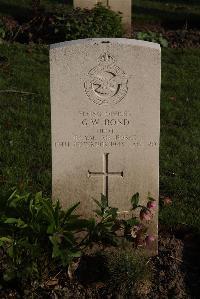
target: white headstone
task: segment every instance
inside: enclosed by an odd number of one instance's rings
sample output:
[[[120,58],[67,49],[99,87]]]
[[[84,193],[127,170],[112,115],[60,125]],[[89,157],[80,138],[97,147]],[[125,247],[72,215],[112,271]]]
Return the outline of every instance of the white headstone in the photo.
[[[109,5],[110,9],[116,12],[120,12],[122,15],[122,23],[126,31],[127,32],[131,32],[132,14],[132,0],[109,0]]]
[[[101,192],[108,197],[109,205],[119,208],[122,217],[128,213],[130,206],[130,198],[134,193],[140,192],[141,204],[147,204],[148,191],[157,201],[159,196],[159,144],[160,122],[160,45],[153,43],[128,39],[86,39],[51,45],[50,53],[51,73],[51,100],[52,122],[52,155],[53,197],[60,199],[63,207],[68,207],[77,202],[81,202],[79,212],[86,217],[94,216],[93,211],[96,207],[93,199],[99,199]],[[150,227],[151,231],[157,234],[157,213]]]

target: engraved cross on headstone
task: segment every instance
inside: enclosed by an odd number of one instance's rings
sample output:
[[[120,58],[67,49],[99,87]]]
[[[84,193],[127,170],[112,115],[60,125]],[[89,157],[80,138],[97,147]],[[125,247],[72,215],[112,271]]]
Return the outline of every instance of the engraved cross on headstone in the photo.
[[[103,176],[103,195],[105,195],[108,200],[108,180],[109,176],[118,176],[123,177],[123,171],[119,172],[109,172],[108,169],[108,157],[109,153],[104,153],[103,156],[103,171],[101,172],[92,172],[88,170],[88,177],[90,178],[92,176]]]

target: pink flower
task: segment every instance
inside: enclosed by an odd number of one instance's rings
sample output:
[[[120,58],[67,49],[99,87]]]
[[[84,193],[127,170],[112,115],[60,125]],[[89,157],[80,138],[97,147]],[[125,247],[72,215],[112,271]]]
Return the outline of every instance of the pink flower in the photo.
[[[149,201],[147,204],[147,208],[150,209],[155,209],[156,207],[157,206],[155,201]]]
[[[146,221],[150,221],[152,219],[152,215],[151,211],[150,211],[147,209],[142,209],[140,213],[140,217],[141,221],[146,220]]]
[[[153,242],[154,242],[156,238],[152,235],[148,235],[147,237],[146,235],[145,242],[147,246],[151,246]]]

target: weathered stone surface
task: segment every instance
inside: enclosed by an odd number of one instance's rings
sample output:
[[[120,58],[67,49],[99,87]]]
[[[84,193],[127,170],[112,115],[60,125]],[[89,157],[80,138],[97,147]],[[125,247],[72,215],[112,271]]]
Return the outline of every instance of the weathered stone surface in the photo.
[[[130,207],[130,198],[134,193],[139,192],[141,197],[141,204],[147,204],[148,191],[157,201],[159,196],[159,143],[160,121],[160,45],[136,40],[124,39],[86,39],[52,45],[50,51],[51,75],[52,140],[52,155],[53,197],[60,199],[65,208],[77,202],[81,202],[79,213],[85,216],[92,216],[95,205],[93,198],[99,199],[101,193],[107,195],[111,206],[118,207],[122,217],[127,214]],[[153,233],[157,235],[157,212],[150,229]]]
[[[91,9],[98,3],[100,2],[104,5],[107,5],[107,0],[74,0],[74,7],[76,8],[78,7],[84,9],[84,8]]]
[[[131,31],[131,25],[132,5],[132,0],[74,0],[74,6],[75,8],[79,7],[83,9],[86,8],[90,9],[94,7],[99,2],[108,7],[113,11],[122,13],[122,22],[127,33]]]

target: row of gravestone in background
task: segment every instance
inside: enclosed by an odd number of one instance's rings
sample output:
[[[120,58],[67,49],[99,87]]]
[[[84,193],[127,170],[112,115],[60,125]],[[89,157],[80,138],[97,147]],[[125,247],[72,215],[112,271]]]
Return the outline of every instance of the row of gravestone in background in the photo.
[[[122,22],[127,33],[130,33],[131,31],[131,20],[132,4],[132,0],[74,0],[74,7],[76,8],[78,7],[84,9],[82,8],[86,8],[90,9],[94,7],[97,3],[100,3],[108,7],[113,11],[122,13]]]
[[[139,192],[141,200],[140,204],[146,205],[146,200],[149,192],[154,199],[158,200],[159,194],[159,145],[160,123],[160,90],[161,70],[160,45],[142,41],[127,39],[86,39],[51,45],[50,54],[52,133],[52,162],[53,198],[59,198],[64,208],[71,206],[81,200],[79,213],[87,217],[93,216],[95,205],[93,198],[98,199],[101,193],[107,197],[110,205],[118,208],[122,218],[129,214],[130,204],[129,200],[134,193]],[[157,237],[158,215],[158,209],[149,227],[149,232]],[[152,252],[157,253],[157,241]]]

